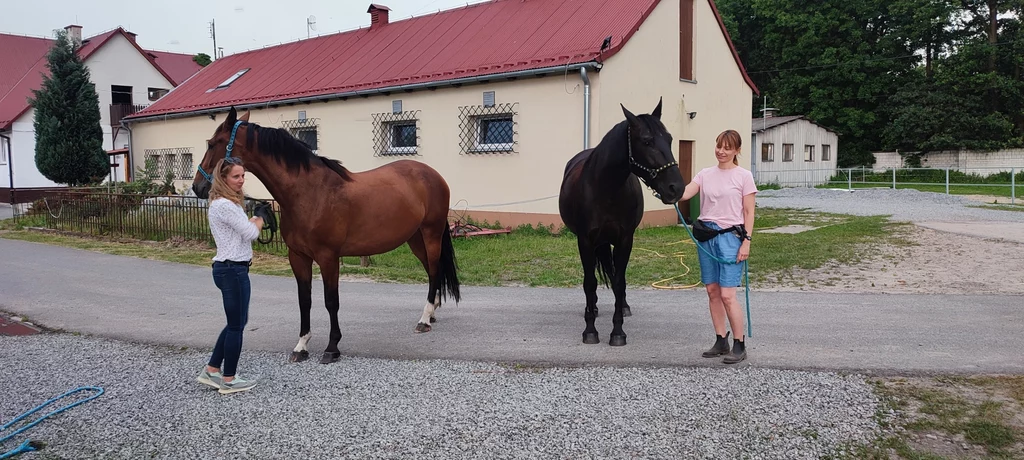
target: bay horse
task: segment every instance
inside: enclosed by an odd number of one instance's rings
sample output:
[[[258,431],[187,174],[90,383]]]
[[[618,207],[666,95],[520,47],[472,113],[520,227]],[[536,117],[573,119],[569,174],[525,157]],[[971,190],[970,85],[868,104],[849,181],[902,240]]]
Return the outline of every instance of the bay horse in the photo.
[[[331,323],[329,341],[320,363],[334,362],[340,357],[339,342],[342,336],[338,321],[339,301],[339,261],[341,256],[370,256],[390,251],[406,243],[421,262],[429,277],[426,305],[414,331],[429,332],[435,319],[435,311],[448,293],[458,303],[460,299],[457,265],[448,222],[450,189],[443,177],[429,165],[411,160],[399,160],[364,172],[352,172],[336,161],[318,155],[284,129],[262,127],[249,121],[249,111],[239,118],[233,106],[207,143],[207,148],[191,187],[199,198],[208,199],[211,184],[208,174],[220,159],[233,156],[242,159],[248,171],[261,181],[280,206],[280,234],[288,249],[288,258],[297,283],[300,317],[299,340],[290,357],[293,362],[304,361],[309,355],[312,266],[314,260],[320,268],[324,287],[325,304]]]
[[[632,315],[625,296],[626,282],[625,275],[633,244],[634,233],[643,218],[644,202],[640,181],[652,188],[664,204],[672,205],[682,197],[685,184],[671,150],[672,137],[660,120],[662,104],[661,99],[651,114],[635,115],[620,104],[626,119],[610,129],[596,147],[581,151],[566,163],[559,195],[559,212],[564,225],[576,235],[584,275],[583,286],[586,302],[584,313],[586,326],[583,332],[583,344],[595,344],[600,342],[594,319],[598,316],[595,269],[607,288],[610,280],[615,299],[615,308],[609,346],[626,346],[626,335],[622,329],[623,317]]]

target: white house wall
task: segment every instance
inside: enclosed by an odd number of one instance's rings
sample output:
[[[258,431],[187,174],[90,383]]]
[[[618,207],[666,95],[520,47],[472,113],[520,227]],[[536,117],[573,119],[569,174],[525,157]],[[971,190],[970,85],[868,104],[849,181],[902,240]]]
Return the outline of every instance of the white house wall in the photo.
[[[36,167],[35,156],[34,109],[29,109],[12,123],[11,142],[11,155],[13,162],[12,166],[13,172],[13,180],[15,188],[50,187],[59,185],[42,176]]]
[[[760,184],[774,183],[786,186],[814,186],[824,184],[835,174],[837,165],[838,135],[804,119],[798,119],[754,134],[754,144],[750,147],[756,165],[754,169],[756,182]],[[774,161],[763,161],[761,150],[764,143],[774,145]],[[784,161],[784,144],[793,144],[793,161]],[[805,145],[814,146],[814,161],[805,161]],[[831,146],[829,160],[825,161],[821,159],[824,144]]]

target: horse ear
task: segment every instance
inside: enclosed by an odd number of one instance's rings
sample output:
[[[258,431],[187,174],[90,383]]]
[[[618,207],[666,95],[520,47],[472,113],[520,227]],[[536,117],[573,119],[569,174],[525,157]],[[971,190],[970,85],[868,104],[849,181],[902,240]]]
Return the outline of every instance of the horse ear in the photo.
[[[654,117],[660,120],[661,115],[662,103],[662,99],[663,98],[659,97],[659,102],[657,106],[651,114]]]
[[[637,124],[640,122],[639,121],[634,114],[627,109],[620,102],[620,105],[626,118],[630,123],[631,124]]]
[[[240,119],[241,120],[247,122],[249,121],[250,111],[247,110]]]
[[[232,126],[237,120],[237,113],[234,107],[232,106],[229,111],[226,119],[224,123],[227,126]]]

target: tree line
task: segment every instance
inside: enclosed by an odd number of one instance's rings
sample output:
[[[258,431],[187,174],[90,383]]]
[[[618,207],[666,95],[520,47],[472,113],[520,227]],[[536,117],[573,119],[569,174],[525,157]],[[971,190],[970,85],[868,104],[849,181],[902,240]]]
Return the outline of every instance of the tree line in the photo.
[[[1024,0],[718,0],[716,4],[745,67],[769,105],[785,115],[802,115],[841,134],[837,160],[841,167],[873,164],[872,151],[897,149],[910,154],[912,159],[926,152],[955,149],[992,150],[1024,146],[1024,31],[1022,27]],[[752,116],[759,118],[764,99],[757,98]]]

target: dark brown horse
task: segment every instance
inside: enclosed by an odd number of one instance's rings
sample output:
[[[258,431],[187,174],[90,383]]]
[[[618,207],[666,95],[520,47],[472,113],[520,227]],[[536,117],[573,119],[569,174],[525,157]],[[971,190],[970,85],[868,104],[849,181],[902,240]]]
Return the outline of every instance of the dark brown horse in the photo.
[[[322,356],[321,363],[334,362],[340,355],[338,344],[342,336],[338,322],[339,300],[339,259],[343,256],[368,256],[391,251],[406,242],[422,263],[429,279],[427,302],[416,328],[416,332],[429,332],[435,319],[434,312],[448,293],[458,302],[460,298],[456,261],[448,221],[450,191],[446,182],[438,172],[426,164],[403,159],[365,172],[351,172],[336,161],[316,155],[303,143],[283,129],[267,128],[248,122],[249,112],[238,118],[233,106],[223,123],[216,128],[192,185],[197,196],[206,200],[211,186],[207,174],[220,159],[230,156],[241,158],[247,169],[261,181],[280,206],[281,218],[280,233],[288,248],[288,257],[297,282],[300,313],[299,341],[291,356],[292,362],[308,359],[307,344],[310,338],[312,263],[317,262],[324,282],[325,304],[331,320],[329,343]]]
[[[636,116],[622,106],[626,119],[612,128],[595,148],[582,151],[567,162],[559,197],[560,215],[565,225],[576,235],[584,276],[583,286],[586,298],[585,317],[586,327],[583,333],[583,343],[594,344],[601,342],[594,322],[598,314],[595,269],[607,287],[610,279],[615,299],[615,309],[609,344],[613,346],[626,346],[626,335],[622,329],[623,317],[631,314],[625,295],[626,282],[625,273],[632,249],[634,233],[643,218],[644,202],[640,180],[657,193],[663,203],[671,205],[681,198],[685,184],[671,150],[672,137],[660,120],[662,103],[660,99],[652,114]]]

